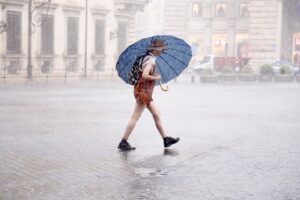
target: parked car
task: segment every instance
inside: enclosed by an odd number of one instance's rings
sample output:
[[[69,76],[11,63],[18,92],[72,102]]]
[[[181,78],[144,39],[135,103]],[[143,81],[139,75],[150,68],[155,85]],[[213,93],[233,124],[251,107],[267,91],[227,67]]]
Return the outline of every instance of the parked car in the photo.
[[[249,58],[228,57],[227,56],[223,57],[217,56],[219,57],[212,55],[207,55],[209,56],[205,56],[199,64],[196,64],[192,66],[192,68],[196,73],[200,73],[200,74],[207,69],[211,68],[218,72],[222,72],[225,66],[230,67],[235,71],[238,71],[242,69],[248,63],[249,59]]]
[[[209,56],[205,56],[199,64],[196,64],[192,66],[192,69],[197,73],[202,74],[205,70],[206,69],[210,68],[214,68],[214,56],[210,55]]]
[[[295,74],[299,72],[299,67],[296,66],[286,61],[281,60],[277,60],[271,64],[272,68],[274,74],[280,74],[281,67],[286,66],[284,67],[288,67],[293,74]]]

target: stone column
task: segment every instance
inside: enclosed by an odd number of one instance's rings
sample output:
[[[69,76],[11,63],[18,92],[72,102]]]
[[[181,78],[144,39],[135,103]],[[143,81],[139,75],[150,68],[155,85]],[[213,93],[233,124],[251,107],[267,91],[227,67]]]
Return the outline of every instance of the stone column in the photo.
[[[212,18],[213,14],[212,13],[212,5],[213,5],[211,1],[206,1],[204,5],[204,16],[206,16],[205,21],[204,19],[205,25],[205,39],[204,41],[205,45],[205,55],[211,55],[212,53]]]
[[[276,48],[277,46],[276,51],[276,58],[277,60],[281,59],[282,42],[282,20],[283,16],[282,13],[283,9],[282,11],[283,2],[282,1],[284,0],[276,0],[278,1],[277,22],[277,35]]]
[[[1,2],[0,3],[0,42],[1,40],[0,44],[0,75],[1,73],[1,68],[3,65],[1,63],[1,57],[2,57],[1,55],[4,54],[4,50],[5,46],[4,47],[5,42],[4,41],[5,27],[5,23],[3,18],[5,10],[5,4]]]
[[[278,46],[277,47],[278,18],[279,18],[278,13],[279,5],[278,0],[251,0],[250,3],[249,33],[249,44],[250,48],[249,51],[249,55],[251,59],[250,64],[255,70],[259,70],[259,68],[262,64],[269,63],[273,62],[276,58],[276,54]]]
[[[235,28],[230,26],[229,28],[228,35],[228,54],[226,54],[230,57],[234,57],[235,55]]]
[[[228,20],[228,29],[229,27],[228,34],[228,49],[227,56],[231,57],[235,56],[235,36],[236,18],[235,14],[236,12],[236,5],[235,1],[231,1],[233,0],[229,1],[228,6],[227,16]]]

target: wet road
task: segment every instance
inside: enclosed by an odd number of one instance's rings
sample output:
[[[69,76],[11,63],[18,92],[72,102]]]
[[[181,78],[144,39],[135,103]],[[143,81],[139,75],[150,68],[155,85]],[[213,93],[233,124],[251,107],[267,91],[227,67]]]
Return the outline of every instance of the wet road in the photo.
[[[154,94],[154,98],[162,114],[163,123],[168,134],[181,137],[181,142],[169,149],[164,149],[149,112],[145,111],[130,139],[130,143],[137,147],[136,151],[128,153],[119,152],[116,148],[134,106],[134,102],[131,88],[119,82],[78,82],[65,85],[59,84],[0,85],[0,200],[82,199],[86,200],[113,199],[120,200],[131,199],[187,200],[192,199],[219,200],[263,199],[296,200],[300,198],[300,84],[293,83],[283,84],[242,84],[210,85],[185,83],[169,84],[170,91],[166,93],[157,88]]]

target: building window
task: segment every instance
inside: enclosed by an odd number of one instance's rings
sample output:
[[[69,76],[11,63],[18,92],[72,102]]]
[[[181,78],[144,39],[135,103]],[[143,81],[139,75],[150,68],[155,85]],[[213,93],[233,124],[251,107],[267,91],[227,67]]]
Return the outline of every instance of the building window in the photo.
[[[101,54],[103,55],[105,51],[104,52],[105,44],[105,22],[106,21],[97,19],[95,22],[95,54]]]
[[[70,55],[77,55],[78,53],[78,47],[79,25],[79,21],[77,17],[68,17],[67,24],[67,54]]]
[[[44,15],[42,16],[41,33],[41,53],[44,54],[54,54],[54,16],[48,15]]]
[[[192,16],[195,17],[202,17],[202,14],[203,10],[202,10],[203,8],[201,3],[193,3],[192,6]]]
[[[218,17],[224,17],[226,12],[226,4],[222,3],[217,3],[215,6],[215,16]]]
[[[242,17],[249,17],[250,12],[249,11],[249,3],[241,3],[239,9],[239,16]]]
[[[119,22],[118,25],[118,53],[121,54],[123,50],[125,50],[127,42],[127,22]]]
[[[7,33],[6,31],[7,41],[6,46],[8,55],[9,54],[20,54],[21,52],[21,12],[11,11],[7,11]]]
[[[228,35],[226,34],[214,34],[213,37],[213,55],[218,56],[227,56],[228,54]]]

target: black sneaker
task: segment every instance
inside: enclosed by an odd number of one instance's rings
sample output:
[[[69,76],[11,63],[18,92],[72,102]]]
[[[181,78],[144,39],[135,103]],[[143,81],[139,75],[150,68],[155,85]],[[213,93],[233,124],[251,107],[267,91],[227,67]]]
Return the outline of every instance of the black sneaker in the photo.
[[[163,137],[164,143],[164,147],[168,147],[178,142],[180,139],[179,137],[175,138],[169,137],[165,137],[164,139]]]
[[[131,147],[131,145],[124,139],[122,139],[118,146],[118,150],[119,149],[124,151],[135,150],[135,147]]]

